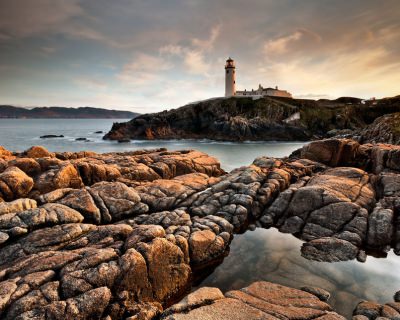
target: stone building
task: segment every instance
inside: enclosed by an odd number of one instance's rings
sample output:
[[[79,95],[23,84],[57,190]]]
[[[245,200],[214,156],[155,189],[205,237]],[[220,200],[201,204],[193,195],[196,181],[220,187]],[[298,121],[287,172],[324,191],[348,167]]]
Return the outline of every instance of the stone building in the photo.
[[[292,94],[285,90],[280,90],[277,86],[274,88],[269,87],[267,88],[263,88],[260,83],[258,89],[254,90],[255,89],[240,91],[236,91],[236,70],[235,61],[230,57],[226,60],[225,69],[225,97],[237,96],[238,97],[247,97],[247,96],[255,98],[266,96],[284,97],[288,98],[292,98]]]

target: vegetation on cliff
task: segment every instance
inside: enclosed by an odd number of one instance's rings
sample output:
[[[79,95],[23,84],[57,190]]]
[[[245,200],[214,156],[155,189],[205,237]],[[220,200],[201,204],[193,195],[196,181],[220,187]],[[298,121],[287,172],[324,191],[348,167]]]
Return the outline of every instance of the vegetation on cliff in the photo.
[[[233,98],[219,98],[203,101],[167,111],[139,116],[126,123],[115,123],[110,132],[105,135],[104,139],[118,140],[123,139],[205,139],[238,141],[249,140],[278,140],[282,141],[295,140],[307,140],[317,137],[325,137],[328,131],[335,129],[362,129],[379,117],[386,114],[400,111],[400,98],[396,97],[378,100],[365,103],[359,99],[346,97],[333,100],[313,100],[266,97],[256,100],[249,98]],[[294,115],[300,115],[300,119]]]

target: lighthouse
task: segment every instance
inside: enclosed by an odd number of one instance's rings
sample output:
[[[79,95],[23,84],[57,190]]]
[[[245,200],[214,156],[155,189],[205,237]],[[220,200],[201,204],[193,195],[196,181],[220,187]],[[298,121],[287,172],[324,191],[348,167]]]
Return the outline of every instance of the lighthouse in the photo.
[[[234,96],[236,93],[236,82],[235,67],[235,63],[233,59],[229,57],[226,61],[225,68],[225,96],[228,97]]]

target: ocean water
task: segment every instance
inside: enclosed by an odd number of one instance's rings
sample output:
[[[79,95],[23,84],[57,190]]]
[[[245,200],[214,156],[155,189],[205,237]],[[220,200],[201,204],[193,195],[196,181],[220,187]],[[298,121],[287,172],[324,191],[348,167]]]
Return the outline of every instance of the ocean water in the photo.
[[[215,286],[224,291],[240,288],[258,280],[266,280],[298,288],[305,285],[318,286],[332,293],[330,303],[347,318],[351,318],[351,312],[358,302],[364,299],[387,302],[392,300],[393,293],[400,289],[400,258],[391,253],[384,259],[368,257],[366,264],[356,261],[332,263],[312,262],[301,257],[300,253],[301,241],[290,235],[280,233],[274,229],[258,229],[235,236],[231,245],[229,256],[199,285],[204,286]],[[115,141],[105,141],[101,138],[111,127],[116,120],[110,119],[95,120],[77,119],[0,119],[0,144],[11,151],[22,151],[33,145],[41,145],[52,151],[75,151],[88,150],[99,152],[125,151],[165,147],[170,150],[196,149],[207,153],[219,159],[224,169],[228,171],[241,166],[250,164],[257,156],[284,157],[302,146],[304,142],[250,142],[244,143],[185,140],[161,141],[132,141],[128,143],[119,143]],[[65,135],[65,138],[40,139],[39,136],[49,134]],[[76,141],[75,138],[88,138],[89,142]],[[95,134],[96,131],[103,131],[103,134]]]
[[[134,150],[159,148],[163,147],[169,150],[179,150],[196,149],[207,153],[219,159],[223,168],[228,171],[241,166],[250,164],[257,157],[264,155],[275,157],[284,157],[302,146],[305,142],[246,142],[242,143],[230,142],[221,142],[206,140],[177,140],[165,141],[161,140],[145,141],[138,140],[127,143],[119,143],[115,141],[102,140],[103,135],[110,130],[113,122],[123,122],[128,120],[102,119],[0,119],[0,145],[12,151],[22,151],[34,145],[41,145],[52,151],[77,151],[88,150],[101,153],[108,152],[118,152]],[[41,139],[40,136],[49,134],[64,135],[64,138]],[[74,140],[77,138],[88,138],[88,142]],[[95,131],[102,131],[104,134],[96,134]]]

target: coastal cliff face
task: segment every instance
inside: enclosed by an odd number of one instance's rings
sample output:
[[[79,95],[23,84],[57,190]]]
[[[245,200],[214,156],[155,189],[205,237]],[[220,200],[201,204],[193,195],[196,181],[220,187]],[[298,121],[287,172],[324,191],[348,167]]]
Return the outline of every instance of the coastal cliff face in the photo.
[[[342,319],[326,301],[329,295],[321,289],[308,287],[299,290],[263,282],[223,295],[216,288],[198,292],[175,304],[191,289],[192,281],[208,268],[221,262],[228,252],[233,235],[252,226],[267,228],[274,227],[284,233],[291,233],[304,241],[301,252],[306,259],[325,261],[365,260],[368,254],[384,256],[391,248],[400,255],[400,226],[398,219],[400,192],[400,147],[380,144],[374,145],[343,139],[333,139],[313,142],[295,152],[288,159],[258,158],[250,165],[225,173],[215,158],[193,150],[170,152],[163,149],[137,152],[99,154],[92,152],[70,152],[52,153],[41,147],[35,147],[17,154],[0,147],[0,318],[5,319],[242,319]],[[361,302],[355,310],[355,319],[375,319],[381,316],[393,319],[400,317],[400,298],[385,305],[369,302]]]
[[[400,97],[383,99],[363,104],[360,99],[352,98],[342,98],[335,100],[310,100],[265,97],[257,100],[249,98],[220,98],[199,102],[176,109],[152,114],[145,114],[125,123],[115,123],[110,131],[105,135],[104,139],[118,140],[133,139],[205,139],[234,141],[257,140],[275,140],[279,141],[308,140],[327,136],[327,132],[334,130],[356,130],[364,128],[378,117],[386,114],[400,111]],[[296,119],[296,113],[300,119]]]

